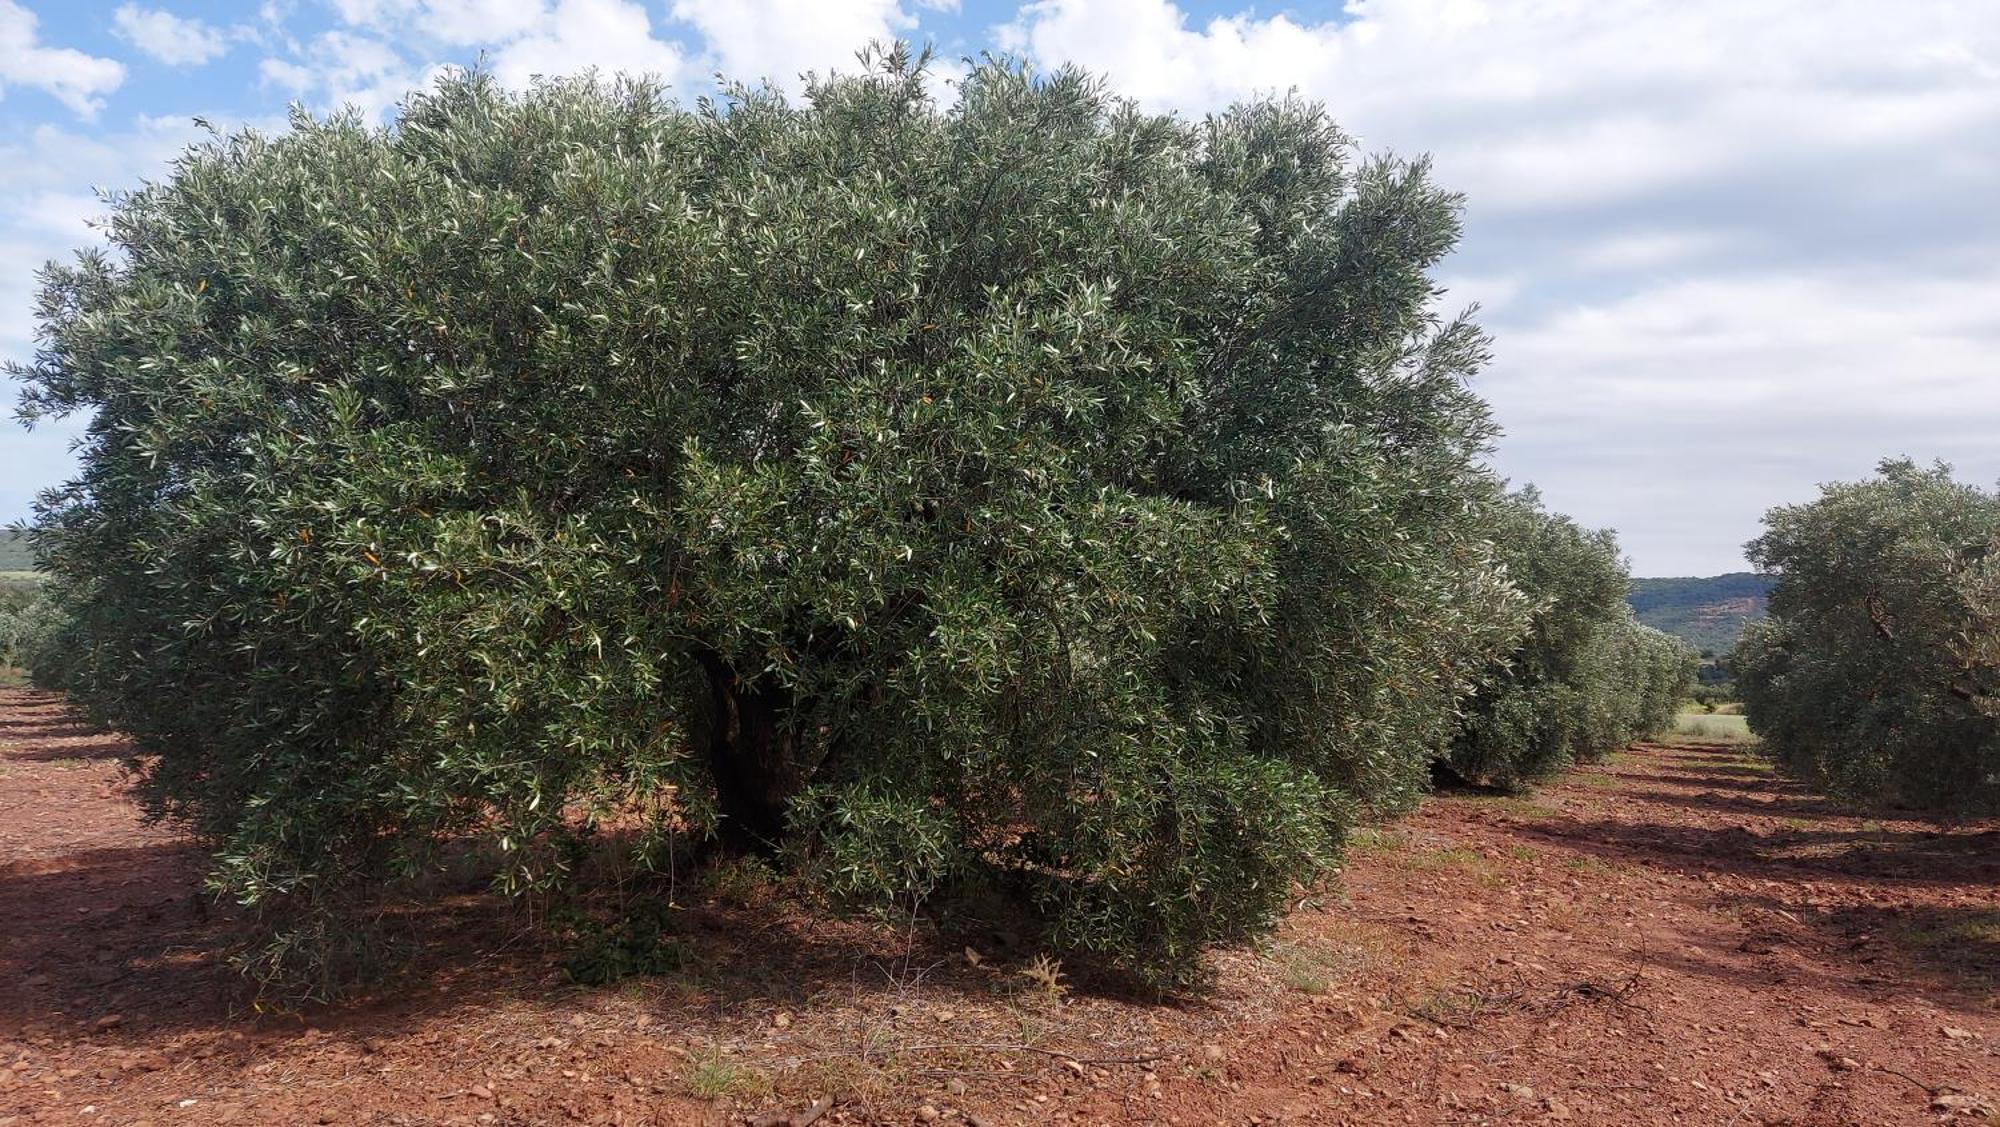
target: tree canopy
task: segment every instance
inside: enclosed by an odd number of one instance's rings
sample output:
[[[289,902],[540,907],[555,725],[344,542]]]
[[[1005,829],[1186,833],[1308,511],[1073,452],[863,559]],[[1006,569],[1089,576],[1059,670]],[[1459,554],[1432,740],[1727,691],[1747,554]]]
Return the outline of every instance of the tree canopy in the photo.
[[[1173,985],[1195,977],[1201,947],[1267,926],[1294,884],[1321,871],[1353,818],[1407,807],[1460,727],[1459,702],[1511,652],[1533,606],[1494,558],[1490,520],[1501,493],[1482,463],[1494,427],[1466,381],[1487,356],[1474,322],[1438,311],[1432,270],[1458,239],[1460,201],[1419,161],[1360,157],[1318,104],[1270,98],[1198,122],[1140,112],[1086,73],[985,62],[938,102],[922,61],[896,48],[792,101],[762,89],[683,107],[645,81],[552,80],[515,95],[475,72],[410,97],[393,126],[298,114],[285,134],[219,136],[186,152],[166,179],[116,200],[107,252],[47,271],[39,356],[21,369],[30,417],[89,414],[79,476],[43,501],[39,544],[73,633],[65,684],[146,752],[145,801],[214,842],[217,887],[272,913],[323,910],[427,867],[442,840],[493,841],[514,891],[560,885],[581,838],[614,821],[648,864],[705,841],[785,858],[831,896],[865,903],[991,886],[1032,905],[1052,941]]]
[[[1841,797],[1900,803],[1943,815],[2000,811],[2000,601],[2000,496],[1953,480],[1950,467],[1895,460],[1882,462],[1876,478],[1824,486],[1817,501],[1770,510],[1763,535],[1748,546],[1752,562],[1775,577],[1768,620],[1752,625],[1732,657],[1749,724],[1784,768]]]

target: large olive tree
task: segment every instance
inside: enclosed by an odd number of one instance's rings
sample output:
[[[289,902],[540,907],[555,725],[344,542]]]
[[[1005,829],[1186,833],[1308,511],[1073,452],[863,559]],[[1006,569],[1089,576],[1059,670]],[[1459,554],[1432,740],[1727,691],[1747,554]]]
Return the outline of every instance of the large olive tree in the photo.
[[[473,73],[412,97],[389,129],[343,114],[197,145],[160,182],[115,200],[106,252],[48,271],[26,413],[89,415],[80,474],[42,504],[42,547],[85,654],[72,687],[147,752],[146,799],[216,843],[218,886],[259,907],[331,904],[378,875],[422,871],[437,841],[483,835],[507,851],[509,888],[562,879],[565,839],[612,812],[653,857],[677,840],[780,853],[840,896],[920,895],[949,880],[987,880],[1035,904],[1055,943],[1102,954],[1166,983],[1189,978],[1201,945],[1259,928],[1327,859],[1352,816],[1412,801],[1470,683],[1515,637],[1523,607],[1485,546],[1487,410],[1464,384],[1487,348],[1474,324],[1437,315],[1432,267],[1454,246],[1459,202],[1414,161],[1362,159],[1315,104],[1264,100],[1197,123],[1139,112],[1085,73],[980,65],[939,105],[921,63],[897,50],[792,102],[763,90],[682,107],[645,82],[550,81],[518,96]]]

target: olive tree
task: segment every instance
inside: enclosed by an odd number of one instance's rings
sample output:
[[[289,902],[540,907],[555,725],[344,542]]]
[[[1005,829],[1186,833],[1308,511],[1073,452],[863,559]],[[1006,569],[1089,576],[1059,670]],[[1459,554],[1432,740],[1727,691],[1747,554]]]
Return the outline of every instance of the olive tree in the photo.
[[[2000,615],[1993,548],[2000,529],[2000,496],[1953,480],[1949,467],[1894,460],[1881,463],[1876,478],[1824,486],[1814,502],[1770,509],[1763,534],[1748,546],[1752,562],[1775,579],[1767,618],[1747,631],[1732,658],[1748,721],[1774,759],[1789,772],[1840,797],[1896,802],[1944,816],[2000,810],[2000,709],[1994,708]]]
[[[1568,517],[1547,511],[1533,487],[1509,495],[1493,515],[1492,534],[1511,581],[1532,601],[1529,627],[1509,654],[1485,679],[1466,708],[1467,718],[1443,761],[1460,778],[1516,789],[1578,761],[1590,759],[1665,727],[1692,688],[1696,663],[1691,647],[1636,621],[1625,597],[1632,581],[1611,532],[1586,530]]]
[[[986,62],[937,102],[922,61],[895,48],[793,100],[759,89],[682,106],[645,81],[552,80],[515,95],[475,72],[412,96],[386,129],[345,113],[197,144],[160,181],[113,201],[112,246],[47,270],[26,415],[88,414],[80,473],[41,505],[44,550],[83,650],[71,688],[147,753],[145,801],[214,842],[216,886],[265,911],[334,906],[386,876],[421,874],[441,840],[490,839],[513,891],[561,884],[575,836],[614,813],[645,862],[663,864],[676,842],[759,850],[792,862],[830,896],[866,901],[973,881],[1013,891],[1040,914],[1051,940],[1173,984],[1195,977],[1201,947],[1267,926],[1293,884],[1322,870],[1352,817],[1412,802],[1470,684],[1515,638],[1525,605],[1490,559],[1489,415],[1465,382],[1487,353],[1472,321],[1438,314],[1432,268],[1455,244],[1460,203],[1420,161],[1360,157],[1317,104],[1265,99],[1198,122],[1140,112],[1086,73]]]

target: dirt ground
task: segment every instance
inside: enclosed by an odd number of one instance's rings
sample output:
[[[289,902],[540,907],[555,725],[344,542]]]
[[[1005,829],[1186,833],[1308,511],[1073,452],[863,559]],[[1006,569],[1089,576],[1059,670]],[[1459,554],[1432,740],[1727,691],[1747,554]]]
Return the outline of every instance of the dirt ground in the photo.
[[[200,856],[164,829],[144,826],[120,787],[121,741],[84,729],[48,694],[0,688],[0,1124],[705,1124],[763,1122],[1027,1124],[1518,1123],[1863,1125],[1978,1121],[2000,1103],[2000,830],[1989,824],[1950,828],[1837,809],[1785,783],[1733,745],[1641,746],[1526,798],[1444,796],[1395,826],[1361,834],[1337,883],[1302,901],[1271,945],[1219,957],[1219,986],[1201,1000],[1167,1006],[1108,995],[1041,971],[1011,937],[821,921],[751,887],[707,889],[714,903],[689,910],[683,970],[597,988],[577,987],[516,911],[470,889],[408,926],[424,943],[410,970],[373,995],[302,1014],[258,1013],[221,957],[241,926],[197,895]]]

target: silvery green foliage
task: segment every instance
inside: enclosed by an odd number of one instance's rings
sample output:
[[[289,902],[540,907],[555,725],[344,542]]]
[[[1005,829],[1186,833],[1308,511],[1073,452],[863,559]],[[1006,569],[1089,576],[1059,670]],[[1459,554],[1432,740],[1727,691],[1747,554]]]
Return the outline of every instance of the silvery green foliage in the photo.
[[[1789,772],[1842,798],[1903,804],[1943,816],[2000,811],[2000,710],[1994,709],[2000,616],[1993,551],[2000,528],[2000,496],[1953,480],[1949,468],[1896,460],[1882,463],[1875,478],[1824,486],[1818,500],[1767,512],[1764,534],[1748,546],[1753,564],[1776,577],[1767,619],[1752,626],[1731,657],[1748,721],[1774,759]]]
[[[1495,542],[1510,579],[1532,602],[1529,626],[1502,666],[1486,679],[1467,706],[1467,721],[1450,748],[1447,763],[1461,777],[1515,789],[1665,728],[1692,688],[1698,659],[1685,643],[1636,621],[1625,598],[1631,579],[1610,531],[1586,531],[1565,515],[1549,513],[1531,488],[1509,495],[1492,517]]]
[[[263,909],[333,904],[384,875],[421,873],[440,839],[487,837],[507,851],[510,890],[561,883],[565,835],[606,810],[647,817],[646,856],[681,838],[776,847],[843,896],[917,898],[952,880],[1019,889],[1059,942],[1175,984],[1195,977],[1201,947],[1267,927],[1293,885],[1321,871],[1356,812],[1406,807],[1458,723],[1456,704],[1520,630],[1523,602],[1488,558],[1487,409],[1464,385],[1487,349],[1471,321],[1437,316],[1430,270],[1454,245],[1460,203],[1418,162],[1359,158],[1317,105],[1271,99],[1196,123],[1138,112],[1085,73],[980,65],[939,105],[921,64],[897,49],[793,102],[761,90],[682,108],[645,83],[560,80],[510,95],[479,74],[449,78],[409,101],[393,129],[298,115],[284,135],[237,134],[195,147],[158,183],[116,201],[109,252],[48,271],[27,415],[88,414],[80,475],[41,505],[45,552],[87,651],[72,688],[150,754],[145,800],[215,843],[218,886]]]

